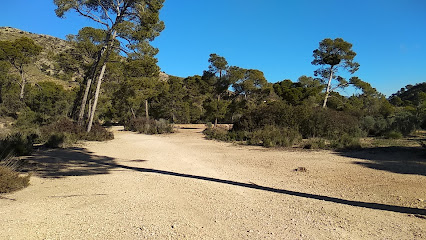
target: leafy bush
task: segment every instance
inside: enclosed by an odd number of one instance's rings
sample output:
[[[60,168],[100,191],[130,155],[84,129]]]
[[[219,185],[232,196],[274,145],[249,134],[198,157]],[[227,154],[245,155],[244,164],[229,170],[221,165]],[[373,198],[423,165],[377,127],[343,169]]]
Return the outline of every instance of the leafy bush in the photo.
[[[103,127],[99,124],[94,124],[92,127],[90,132],[88,134],[84,129],[84,133],[83,135],[79,140],[98,141],[105,141],[114,139],[114,134]]]
[[[216,128],[208,127],[207,127],[203,132],[207,139],[212,140],[210,139],[214,139],[222,141],[229,141],[233,139],[228,135],[228,131],[225,129],[217,127]]]
[[[173,131],[173,125],[171,124],[167,121],[163,119],[158,120],[143,118],[145,117],[140,117],[142,118],[133,118],[129,121],[124,124],[125,130],[131,131],[135,131],[140,133],[149,134],[155,134],[172,133]]]
[[[10,168],[3,166],[0,165],[0,193],[6,193],[16,191],[23,188],[28,186],[29,185],[30,175],[25,176],[25,177],[21,176]]]
[[[327,145],[325,139],[321,138],[310,138],[303,144],[303,148],[306,149],[326,149],[327,147]]]
[[[33,135],[32,134],[28,135],[18,132],[7,135],[4,139],[0,139],[0,159],[4,158],[11,153],[15,155],[21,156],[24,155],[28,155],[32,152],[33,140],[33,139],[37,137]]]
[[[261,145],[265,147],[276,147],[274,146],[287,147],[291,146],[295,143],[299,142],[301,139],[301,135],[296,130],[288,128],[279,128],[272,125],[268,125],[261,129],[256,130],[248,140],[248,143],[252,145]]]
[[[417,118],[413,113],[407,111],[403,111],[397,114],[396,113],[395,119],[392,125],[392,129],[401,133],[405,136],[409,135],[411,133],[415,130],[416,130],[419,124],[419,120]]]
[[[391,131],[387,133],[385,137],[388,139],[400,139],[404,136],[399,132],[395,131]]]
[[[41,128],[42,138],[45,143],[45,146],[54,148],[59,147],[68,147],[75,143],[79,140],[98,141],[103,141],[110,140],[114,138],[113,134],[98,124],[93,125],[91,130],[88,134],[84,128],[78,125],[70,119],[66,118],[62,118],[62,119]]]
[[[360,149],[361,147],[360,139],[355,137],[350,136],[345,134],[340,138],[331,141],[330,147],[337,150],[351,150]]]
[[[262,105],[241,117],[239,121],[234,124],[233,131],[244,131],[253,132],[266,126],[271,125],[280,128],[285,128],[292,129],[299,132],[303,138],[317,137],[331,139],[336,139],[345,134],[353,136],[362,136],[364,135],[360,127],[359,119],[347,113],[330,109],[314,108],[305,105],[295,106],[288,105],[281,102],[272,102],[274,103]]]

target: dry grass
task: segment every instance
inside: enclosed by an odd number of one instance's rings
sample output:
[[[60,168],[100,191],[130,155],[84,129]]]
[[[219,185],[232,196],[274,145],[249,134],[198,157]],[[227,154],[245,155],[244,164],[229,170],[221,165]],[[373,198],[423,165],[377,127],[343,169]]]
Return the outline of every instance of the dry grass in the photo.
[[[366,148],[387,147],[416,147],[414,148],[425,146],[426,142],[426,132],[425,130],[422,130],[418,131],[412,135],[404,138],[398,139],[375,138],[365,138],[361,139],[361,144],[362,148]]]

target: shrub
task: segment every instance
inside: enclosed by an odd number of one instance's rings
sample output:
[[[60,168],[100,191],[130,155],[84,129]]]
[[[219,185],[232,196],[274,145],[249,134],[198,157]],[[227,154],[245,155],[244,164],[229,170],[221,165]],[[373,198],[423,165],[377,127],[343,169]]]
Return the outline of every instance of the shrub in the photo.
[[[273,147],[277,146],[284,147],[289,147],[301,140],[301,135],[296,130],[288,128],[279,128],[272,125],[268,125],[261,129],[256,130],[253,134],[251,138],[248,139],[248,143],[252,145],[261,145],[265,147]]]
[[[229,137],[228,132],[226,129],[220,128],[213,128],[209,127],[211,128],[206,128],[203,132],[207,139],[212,140],[210,139],[214,139],[222,141],[228,141],[232,140],[230,136]]]
[[[100,125],[98,124],[94,124],[92,127],[90,132],[88,134],[85,130],[83,135],[80,139],[82,140],[95,141],[105,141],[114,139],[114,137],[113,133],[109,131]]]
[[[395,119],[392,125],[392,129],[401,133],[405,136],[409,135],[411,133],[415,130],[416,130],[419,124],[419,121],[413,113],[406,111],[405,111],[398,113],[395,117]]]
[[[308,141],[304,143],[303,146],[304,149],[326,149],[327,147],[327,145],[325,139],[321,138],[311,138],[307,140]]]
[[[351,150],[360,149],[361,147],[360,139],[355,137],[350,136],[345,134],[342,137],[331,141],[330,147],[337,150]]]
[[[98,141],[103,141],[110,140],[114,138],[113,134],[98,124],[93,125],[91,130],[88,134],[84,128],[78,125],[74,122],[67,118],[62,118],[55,122],[41,128],[42,138],[45,143],[45,146],[54,148],[59,147],[68,147],[75,143],[79,140]]]
[[[152,119],[148,119],[144,117],[140,117],[142,118],[133,118],[129,121],[124,124],[125,130],[134,131],[141,133],[148,134],[155,134],[172,133],[173,131],[173,125],[171,124],[167,121],[163,119],[157,120]]]
[[[15,155],[21,156],[24,155],[28,155],[32,152],[33,140],[36,136],[32,134],[27,135],[19,132],[18,132],[7,135],[4,139],[0,140],[0,159],[4,158],[11,153]]]
[[[64,142],[64,139],[65,137],[63,133],[54,133],[50,135],[46,143],[45,142],[45,146],[51,148],[55,148],[62,147]]]
[[[297,131],[305,138],[317,137],[331,139],[336,139],[345,134],[358,137],[364,135],[360,127],[359,121],[356,117],[344,112],[329,109],[313,108],[303,105],[297,106],[293,106],[278,102],[272,102],[274,103],[262,105],[242,116],[239,121],[234,124],[233,131],[244,131],[253,132],[266,126],[271,125],[280,128],[287,128]]]
[[[389,132],[384,136],[388,139],[401,139],[403,137],[402,133],[395,131],[391,131]]]
[[[28,186],[29,185],[30,175],[25,176],[25,177],[21,176],[10,168],[3,166],[0,165],[0,193],[6,193],[16,191],[23,188]]]

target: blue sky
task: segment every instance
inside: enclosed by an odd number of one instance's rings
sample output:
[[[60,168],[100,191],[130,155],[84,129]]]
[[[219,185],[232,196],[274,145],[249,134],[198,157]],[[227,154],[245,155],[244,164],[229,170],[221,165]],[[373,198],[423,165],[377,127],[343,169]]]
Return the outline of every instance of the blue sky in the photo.
[[[355,59],[361,66],[355,75],[366,81],[388,96],[408,84],[426,82],[426,0],[360,0],[354,1],[332,0],[166,0],[160,16],[167,27],[152,44],[160,49],[158,65],[168,74],[184,77],[199,74],[208,68],[208,58],[210,53],[216,53],[226,58],[229,65],[262,70],[270,83],[288,79],[295,81],[302,75],[312,76],[316,67],[311,65],[312,53],[322,39],[340,37],[353,44],[353,50],[358,54]],[[72,13],[66,15],[66,20],[55,17],[53,1],[47,0],[16,0],[3,2],[0,26],[9,26],[36,33],[46,34],[62,38],[69,34],[75,34],[84,26],[97,26],[89,20]],[[346,94],[353,93],[349,89]]]

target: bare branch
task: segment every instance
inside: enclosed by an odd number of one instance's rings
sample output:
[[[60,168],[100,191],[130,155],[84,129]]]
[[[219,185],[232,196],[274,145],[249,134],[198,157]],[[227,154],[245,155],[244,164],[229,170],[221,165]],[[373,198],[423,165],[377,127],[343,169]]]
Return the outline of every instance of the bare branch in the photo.
[[[98,0],[99,5],[101,6],[104,11],[104,13],[106,17],[111,23],[112,26],[113,22],[113,21],[110,17],[108,13],[108,11],[103,5],[100,0]]]
[[[102,21],[98,18],[93,15],[93,14],[89,12],[91,11],[87,11],[87,13],[81,12],[83,11],[79,8],[78,7],[74,8],[79,14],[88,18],[92,19],[92,20],[101,24],[107,27],[108,28],[109,28],[109,24],[106,23]]]

